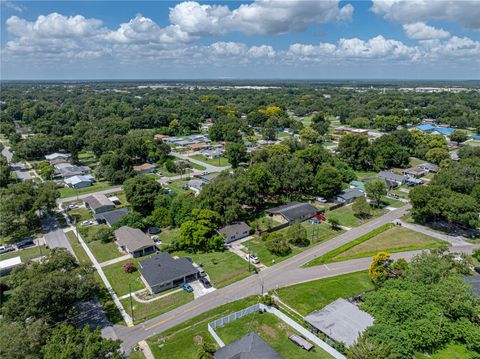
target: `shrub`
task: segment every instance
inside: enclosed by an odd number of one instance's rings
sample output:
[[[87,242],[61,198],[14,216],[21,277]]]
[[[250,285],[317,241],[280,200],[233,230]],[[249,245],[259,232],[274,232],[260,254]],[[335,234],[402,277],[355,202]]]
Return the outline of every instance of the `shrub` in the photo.
[[[271,233],[266,243],[266,247],[272,254],[280,256],[285,256],[291,253],[292,251],[291,247],[290,246],[287,241],[278,234],[274,233]]]
[[[135,265],[132,261],[129,261],[124,264],[123,263],[123,268],[126,273],[132,273],[136,271],[137,269]]]

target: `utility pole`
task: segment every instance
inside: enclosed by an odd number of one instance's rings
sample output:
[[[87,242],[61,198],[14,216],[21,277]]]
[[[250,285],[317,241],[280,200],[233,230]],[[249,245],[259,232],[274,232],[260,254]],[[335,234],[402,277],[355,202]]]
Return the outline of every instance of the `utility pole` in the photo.
[[[129,289],[130,305],[132,320],[133,324],[134,322],[134,314],[132,298],[131,285],[131,283],[129,283]]]

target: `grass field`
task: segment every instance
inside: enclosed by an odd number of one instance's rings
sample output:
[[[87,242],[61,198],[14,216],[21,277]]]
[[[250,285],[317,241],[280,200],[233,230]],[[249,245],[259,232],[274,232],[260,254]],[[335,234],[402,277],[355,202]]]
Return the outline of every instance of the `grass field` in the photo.
[[[215,329],[218,335],[226,345],[253,331],[254,331],[264,340],[269,344],[284,358],[308,359],[311,358],[333,358],[320,348],[316,347],[307,352],[288,339],[289,335],[298,333],[285,323],[274,315],[269,313],[253,313],[234,321],[222,327]]]
[[[172,190],[175,194],[181,194],[190,192],[194,192],[189,189],[187,189],[181,188],[189,181],[186,179],[182,179],[178,180],[175,180],[165,186]]]
[[[115,187],[108,182],[104,181],[97,181],[99,182],[95,182],[92,186],[78,189],[76,189],[66,186],[64,188],[60,188],[59,191],[61,199],[62,198],[73,197],[77,195],[85,194],[104,190]]]
[[[87,246],[88,246],[99,263],[101,263],[112,259],[117,258],[123,255],[118,249],[116,244],[114,242],[104,243],[100,241],[93,241],[91,242],[87,242]]]
[[[318,280],[282,288],[275,291],[281,300],[301,314],[306,315],[315,310],[320,309],[339,298],[347,298],[375,288],[370,279],[367,271],[362,271]]]
[[[401,201],[386,197],[385,195],[382,199],[383,202],[385,206],[395,208],[399,208],[406,204],[405,203]]]
[[[82,165],[88,166],[92,168],[93,169],[97,166],[98,162],[98,161],[92,151],[83,151],[79,153],[78,158]]]
[[[432,248],[436,248],[449,245],[447,243],[426,235],[401,227],[396,226],[389,229],[364,242],[357,245],[337,255],[333,260],[343,260],[371,256],[375,255],[378,251],[396,252]]]
[[[426,355],[418,353],[415,356],[416,359],[472,359],[477,358],[477,354],[473,352],[468,350],[464,345],[451,343],[452,344],[447,344],[445,348],[436,352],[432,354]]]
[[[312,243],[306,247],[298,247],[291,244],[292,252],[288,255],[283,257],[272,254],[267,249],[264,241],[259,237],[254,237],[254,238],[244,242],[243,245],[249,249],[253,253],[257,255],[262,263],[268,266],[280,262],[309,248],[317,244],[328,240],[339,235],[344,232],[343,230],[335,231],[330,228],[330,226],[324,223],[315,225],[306,222],[301,223],[307,230],[307,237]],[[286,236],[288,232],[288,227],[276,232]]]
[[[208,332],[207,328],[207,324],[212,321],[239,310],[247,307],[258,302],[258,297],[248,297],[248,298],[231,303],[223,305],[200,315],[177,326],[155,336],[147,340],[148,343],[156,359],[164,358],[173,359],[185,359],[196,358],[196,353],[203,342],[211,343],[216,345],[215,342]]]
[[[356,227],[362,224],[382,215],[389,211],[386,209],[372,209],[372,217],[368,218],[367,220],[363,220],[355,216],[352,209],[352,205],[347,205],[349,206],[344,206],[334,210],[326,212],[326,216],[327,220],[331,218],[334,218],[338,220],[340,225],[352,228],[352,227]]]
[[[73,231],[68,231],[70,232],[66,232],[66,236],[70,239],[70,243],[77,258],[80,264],[91,265],[93,264],[85,251],[77,239]]]
[[[206,169],[205,167],[195,163],[191,162],[190,161],[190,165],[192,168],[193,169],[202,171]],[[173,156],[174,160],[184,160],[178,157]]]
[[[171,229],[162,229],[161,233],[158,236],[159,238],[162,242],[162,247],[170,244],[179,237],[180,233],[180,228],[173,228]]]
[[[88,209],[84,207],[79,207],[81,208],[77,208],[69,210],[68,213],[69,216],[72,221],[76,220],[78,224],[79,223],[86,220],[93,220],[94,218],[91,211]]]
[[[133,299],[132,300],[134,319],[135,324],[139,323],[157,316],[174,309],[193,300],[193,293],[188,293],[182,290],[182,291],[171,294],[163,298],[161,298],[149,303],[142,303],[138,302]],[[123,306],[129,315],[131,315],[130,297],[125,299],[121,300]]]
[[[228,160],[226,158],[222,157],[215,159],[208,159],[202,155],[192,155],[194,156],[189,156],[192,158],[202,162],[206,163],[210,165],[219,167],[228,166],[229,164]]]
[[[0,261],[20,256],[21,259],[23,263],[25,263],[32,259],[47,255],[48,254],[50,250],[44,245],[40,246],[37,246],[23,249],[6,253],[0,255]]]
[[[112,264],[103,268],[103,270],[112,287],[118,296],[121,296],[129,293],[129,283],[131,286],[131,290],[132,292],[143,289],[145,287],[143,283],[140,278],[139,265],[139,259],[133,258],[117,263]],[[137,267],[137,271],[130,273],[126,273],[123,268],[123,265],[129,261],[133,261]],[[140,259],[146,259],[144,257]]]
[[[172,255],[176,255],[180,257],[190,256],[195,263],[199,265],[205,270],[213,284],[214,287],[219,288],[223,287],[240,280],[254,273],[248,271],[248,262],[242,259],[235,254],[227,251],[223,252],[197,253],[177,252],[173,252]]]

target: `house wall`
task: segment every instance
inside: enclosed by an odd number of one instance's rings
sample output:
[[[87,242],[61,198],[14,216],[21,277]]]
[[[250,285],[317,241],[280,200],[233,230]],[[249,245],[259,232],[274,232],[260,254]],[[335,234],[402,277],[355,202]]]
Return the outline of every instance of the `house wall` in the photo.
[[[156,248],[153,244],[151,247],[148,247],[138,251],[136,251],[132,253],[129,251],[135,259],[136,258],[141,257],[155,252]]]
[[[225,240],[226,243],[230,243],[237,240],[244,238],[248,236],[250,232],[248,231],[243,231],[245,232],[235,234],[235,235],[227,237]]]

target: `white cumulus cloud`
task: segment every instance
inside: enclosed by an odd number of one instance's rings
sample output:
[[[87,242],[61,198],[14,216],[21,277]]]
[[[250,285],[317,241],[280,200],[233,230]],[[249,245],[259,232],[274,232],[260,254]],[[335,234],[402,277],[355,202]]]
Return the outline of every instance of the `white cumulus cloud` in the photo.
[[[449,32],[442,29],[438,29],[434,27],[428,25],[422,22],[418,22],[416,23],[412,23],[403,25],[403,28],[408,38],[418,40],[426,40],[441,39],[450,37],[451,35]]]

